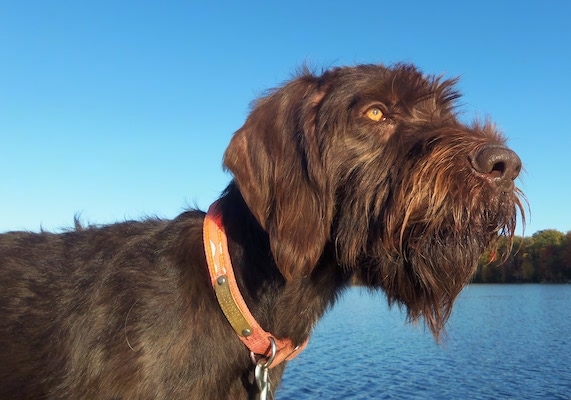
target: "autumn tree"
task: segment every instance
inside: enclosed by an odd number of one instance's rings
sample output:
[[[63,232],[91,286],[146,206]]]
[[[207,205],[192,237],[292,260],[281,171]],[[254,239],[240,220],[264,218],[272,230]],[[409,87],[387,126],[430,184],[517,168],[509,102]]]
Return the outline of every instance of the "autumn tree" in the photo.
[[[514,237],[512,247],[509,238],[500,238],[497,251],[488,251],[484,253],[478,266],[477,272],[474,278],[474,282],[489,283],[536,282],[571,282],[571,231],[564,234],[556,230],[549,229],[536,232],[532,237]]]

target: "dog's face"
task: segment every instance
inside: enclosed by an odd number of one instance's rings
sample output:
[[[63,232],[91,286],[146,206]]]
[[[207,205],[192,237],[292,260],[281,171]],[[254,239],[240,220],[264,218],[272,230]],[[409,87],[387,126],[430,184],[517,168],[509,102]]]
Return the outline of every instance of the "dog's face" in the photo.
[[[401,65],[391,68],[369,65],[330,70],[318,77],[305,73],[256,103],[246,123],[234,136],[225,154],[225,164],[231,171],[248,207],[269,235],[273,256],[284,277],[289,280],[310,276],[326,248],[333,248],[340,267],[355,274],[367,285],[384,289],[389,301],[405,305],[412,320],[422,317],[436,336],[440,332],[450,313],[453,301],[474,273],[479,257],[501,235],[513,236],[518,209],[523,214],[519,193],[513,182],[522,167],[517,155],[505,147],[505,141],[490,123],[466,125],[458,120],[453,103],[459,96],[452,81],[424,76],[411,66]]]

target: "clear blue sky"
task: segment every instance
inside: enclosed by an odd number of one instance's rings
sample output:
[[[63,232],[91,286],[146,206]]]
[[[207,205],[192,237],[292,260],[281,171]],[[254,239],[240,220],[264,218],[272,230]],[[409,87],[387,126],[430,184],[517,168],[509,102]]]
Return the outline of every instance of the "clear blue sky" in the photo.
[[[245,121],[250,100],[287,79],[304,62],[317,68],[350,64],[405,61],[415,63],[426,72],[461,77],[465,118],[490,116],[508,137],[510,146],[519,153],[527,170],[518,184],[526,193],[532,208],[525,235],[546,228],[571,231],[571,1],[376,1],[349,2],[296,0],[279,2],[165,1],[49,1],[4,0],[0,5],[0,232],[17,229],[58,229],[72,226],[75,213],[86,223],[104,223],[153,215],[170,218],[194,204],[204,208],[219,195],[231,177],[221,169],[221,158],[231,135]]]

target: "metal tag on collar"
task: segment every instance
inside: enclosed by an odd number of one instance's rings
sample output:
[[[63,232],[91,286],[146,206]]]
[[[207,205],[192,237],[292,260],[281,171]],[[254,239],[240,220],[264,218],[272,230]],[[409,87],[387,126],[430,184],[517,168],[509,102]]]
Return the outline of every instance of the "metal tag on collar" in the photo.
[[[228,278],[226,275],[222,275],[217,278],[215,287],[214,288],[221,308],[226,317],[238,335],[245,337],[252,335],[252,328],[238,307],[230,289]]]

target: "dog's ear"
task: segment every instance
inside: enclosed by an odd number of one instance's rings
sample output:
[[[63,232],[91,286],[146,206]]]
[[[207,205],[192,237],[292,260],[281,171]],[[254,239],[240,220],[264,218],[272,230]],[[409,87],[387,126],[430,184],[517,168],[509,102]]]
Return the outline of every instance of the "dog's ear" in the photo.
[[[301,76],[256,102],[250,115],[242,128],[235,133],[225,153],[224,164],[234,174],[234,180],[250,210],[269,235],[272,254],[281,273],[287,280],[309,275],[317,263],[329,238],[333,211],[333,196],[325,173],[316,131],[316,115],[325,91],[320,85],[320,79],[306,72]]]

